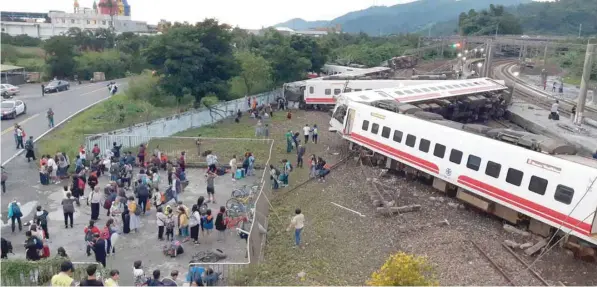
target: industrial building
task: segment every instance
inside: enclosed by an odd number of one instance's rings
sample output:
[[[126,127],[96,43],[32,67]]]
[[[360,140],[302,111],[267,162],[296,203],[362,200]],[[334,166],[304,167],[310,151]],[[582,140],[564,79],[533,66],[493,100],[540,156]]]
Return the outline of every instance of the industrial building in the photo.
[[[100,0],[99,4],[94,0],[92,8],[83,8],[79,7],[79,1],[75,0],[72,13],[61,11],[51,11],[45,13],[11,12],[1,11],[1,31],[13,36],[26,34],[31,37],[45,39],[65,33],[71,28],[79,28],[83,30],[90,30],[113,27],[117,33],[128,32],[146,33],[150,31],[147,23],[142,21],[135,21],[131,19],[131,8],[127,0]]]

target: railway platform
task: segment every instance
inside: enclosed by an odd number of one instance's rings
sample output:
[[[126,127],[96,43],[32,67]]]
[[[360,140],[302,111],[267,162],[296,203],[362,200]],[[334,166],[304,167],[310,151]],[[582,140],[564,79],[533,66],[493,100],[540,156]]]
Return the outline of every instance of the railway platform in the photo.
[[[524,102],[516,101],[509,108],[511,121],[529,131],[536,134],[540,134],[552,138],[564,140],[577,146],[579,155],[590,156],[597,150],[597,129],[589,125],[584,125],[580,128],[572,123],[572,119],[562,113],[560,115],[560,120],[557,121],[548,119],[549,111],[535,105]]]

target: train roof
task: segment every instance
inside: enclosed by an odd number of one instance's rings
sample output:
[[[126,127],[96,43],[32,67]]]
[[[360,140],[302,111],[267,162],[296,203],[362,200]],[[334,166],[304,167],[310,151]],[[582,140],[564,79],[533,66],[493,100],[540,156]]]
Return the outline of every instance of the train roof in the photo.
[[[364,103],[370,103],[378,101],[390,100],[394,100],[401,103],[407,103],[465,95],[483,92],[495,91],[499,91],[508,89],[505,85],[490,78],[477,78],[472,79],[449,81],[440,81],[431,83],[393,88],[389,88],[365,91],[344,93],[340,96],[350,101],[354,101]]]
[[[330,75],[321,77],[318,79],[326,79],[330,77],[339,76],[339,75],[343,77],[360,77],[378,73],[383,72],[389,71],[392,69],[388,67],[373,67],[371,68],[360,69],[358,68],[350,68],[354,70],[353,71],[343,72],[336,75]]]

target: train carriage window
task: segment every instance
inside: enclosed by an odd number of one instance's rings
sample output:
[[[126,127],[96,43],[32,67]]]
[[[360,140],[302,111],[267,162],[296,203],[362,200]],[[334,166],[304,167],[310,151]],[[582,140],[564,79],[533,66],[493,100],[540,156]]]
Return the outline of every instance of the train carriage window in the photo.
[[[431,90],[436,91],[439,89],[435,87],[430,87]]]
[[[312,94],[314,93],[314,87],[310,86],[312,87],[309,87],[309,93]]]
[[[381,136],[385,138],[389,138],[390,133],[391,129],[389,127],[385,127],[385,125],[382,129],[382,131]]]
[[[419,145],[419,150],[424,152],[428,152],[429,150],[430,145],[430,141],[426,139],[421,138]]]
[[[481,158],[473,155],[469,155],[468,157],[467,164],[466,163],[467,168],[477,171],[479,170],[481,163]]]
[[[516,186],[520,186],[523,176],[523,172],[516,169],[510,168],[509,167],[506,177],[506,182]]]
[[[369,126],[369,122],[370,121],[364,120],[362,126],[362,130],[367,131]]]
[[[379,129],[379,124],[375,123],[372,124],[371,133],[376,134],[378,133]]]
[[[400,91],[395,91],[396,94],[400,95],[404,95],[404,93]]]
[[[422,88],[420,89],[426,92],[429,92],[430,90],[426,88]]]
[[[452,89],[455,87],[451,85],[446,85],[447,88]]]
[[[331,89],[325,89],[325,95],[331,95]]]
[[[436,143],[434,149],[434,153],[433,151],[434,156],[441,158],[444,158],[445,152],[446,151],[446,147],[444,145]]]
[[[460,151],[455,149],[452,149],[450,154],[449,161],[458,164],[460,164],[462,159],[463,154],[464,153]]]
[[[567,204],[571,204],[574,193],[574,189],[571,188],[563,185],[557,185],[555,194],[554,195],[554,199],[562,203]]]
[[[437,87],[441,90],[446,90],[446,87],[444,86],[439,86]]]
[[[364,90],[366,91],[373,90],[370,88],[366,89]]]
[[[344,92],[347,93],[352,91],[352,89],[350,88],[345,88]]]
[[[357,92],[362,91],[362,89],[356,89],[353,91]]]
[[[404,90],[405,93],[409,94],[413,94],[413,92],[409,90]]]
[[[397,130],[395,130],[393,136],[393,140],[396,142],[401,143],[402,137],[403,137],[403,133],[401,131]]]
[[[334,95],[339,95],[341,93],[341,89],[334,89]]]
[[[547,180],[540,177],[535,176],[531,176],[531,177],[528,188],[531,191],[541,195],[544,195],[548,184]]]
[[[474,86],[474,84],[470,83],[466,83],[467,86]]]
[[[413,91],[417,93],[421,93],[422,91],[418,89],[413,89]]]
[[[416,136],[409,134],[408,134],[406,139],[405,144],[410,147],[414,147],[415,145],[416,140]]]
[[[501,165],[497,163],[490,161],[488,161],[487,164],[485,171],[485,174],[495,178],[499,178],[500,173],[501,169]]]

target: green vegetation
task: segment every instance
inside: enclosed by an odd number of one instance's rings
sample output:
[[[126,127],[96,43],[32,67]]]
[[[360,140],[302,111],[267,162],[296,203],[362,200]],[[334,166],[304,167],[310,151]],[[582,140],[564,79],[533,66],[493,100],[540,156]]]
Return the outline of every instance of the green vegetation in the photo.
[[[37,47],[41,44],[41,40],[40,39],[31,37],[27,35],[22,35],[12,36],[6,33],[1,33],[2,43],[2,44],[25,47]]]
[[[429,274],[433,272],[431,266],[424,257],[421,257],[407,254],[403,252],[399,252],[387,258],[388,259],[380,269],[372,274],[371,278],[367,283],[367,285],[374,286],[436,286],[439,284],[436,281],[429,279]]]
[[[483,10],[479,12],[472,9],[467,13],[462,12],[459,16],[458,22],[461,35],[493,35],[497,32],[507,35],[522,34],[522,27],[516,18],[511,14],[504,11],[504,7],[499,5],[495,7],[492,3],[488,10]]]
[[[20,259],[3,259],[1,262],[1,280],[2,286],[48,286],[51,280],[52,276],[60,272],[60,264],[65,260],[57,257],[53,257],[33,262]],[[74,281],[80,281],[86,278],[86,270],[87,264],[75,264],[75,271],[73,274]],[[105,278],[106,273],[101,264],[97,264],[98,269],[96,274],[104,278]],[[38,276],[36,281],[32,281],[34,277],[29,274],[35,274],[37,272]]]
[[[58,151],[66,151],[70,158],[74,158],[79,146],[84,144],[86,135],[101,133],[131,126],[135,124],[144,122],[171,115],[182,111],[179,107],[173,106],[155,106],[143,98],[140,98],[138,94],[152,88],[146,85],[150,80],[147,79],[148,75],[143,75],[131,79],[128,90],[123,94],[118,94],[94,106],[71,119],[70,121],[44,137],[37,144],[40,154],[54,154]],[[127,95],[131,92],[131,96]]]
[[[593,35],[597,35],[597,27],[596,23],[597,15],[597,6],[594,0],[560,0],[562,1],[540,2],[534,2],[516,7],[513,7],[512,12],[519,20],[526,33],[533,34],[552,34],[578,36],[579,27],[582,23],[582,36]]]

